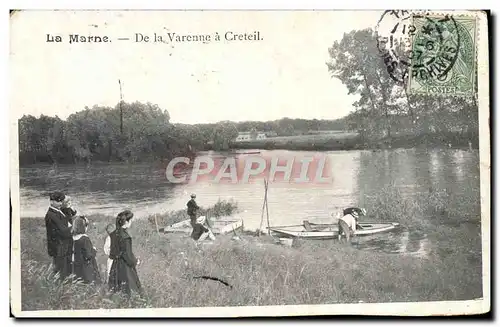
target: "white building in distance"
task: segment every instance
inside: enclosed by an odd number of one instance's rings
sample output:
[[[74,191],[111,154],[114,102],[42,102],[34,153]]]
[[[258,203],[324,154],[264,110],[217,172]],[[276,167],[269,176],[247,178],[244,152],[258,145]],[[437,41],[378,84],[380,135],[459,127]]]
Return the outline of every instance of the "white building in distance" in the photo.
[[[253,132],[255,133],[249,132],[239,132],[238,136],[236,137],[235,142],[244,142],[248,141],[261,140],[266,139],[266,134],[263,132]]]

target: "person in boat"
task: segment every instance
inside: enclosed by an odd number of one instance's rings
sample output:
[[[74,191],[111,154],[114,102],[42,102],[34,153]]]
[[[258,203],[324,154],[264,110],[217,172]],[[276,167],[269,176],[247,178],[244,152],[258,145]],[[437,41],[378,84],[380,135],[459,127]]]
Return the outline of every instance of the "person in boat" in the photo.
[[[187,212],[190,218],[190,222],[192,227],[194,228],[196,221],[198,210],[201,208],[197,205],[196,200],[196,194],[192,194],[191,197],[191,198],[187,203]]]
[[[359,215],[366,215],[366,209],[362,208],[354,207],[350,207],[343,210],[343,215],[352,214],[350,213],[355,212]]]
[[[72,273],[72,257],[73,241],[71,228],[72,226],[67,217],[61,210],[62,204],[66,196],[63,192],[55,192],[50,195],[50,205],[46,214],[45,219],[48,255],[52,258],[54,267],[54,273],[59,274],[59,279],[64,279]]]
[[[89,225],[88,219],[85,216],[75,217],[72,230],[73,236],[73,274],[79,279],[88,284],[93,282],[100,283],[100,276],[96,258],[97,250],[93,245],[90,239],[86,233]]]
[[[212,240],[215,240],[215,237],[211,230],[205,226],[206,221],[206,217],[204,216],[200,216],[200,217],[196,219],[191,236],[197,243],[197,244],[200,243],[208,237]]]
[[[127,230],[131,226],[133,215],[132,211],[126,210],[120,213],[119,213],[116,219],[116,230],[111,233],[110,237],[111,241],[110,248],[110,253],[109,257],[113,260],[110,271],[108,284],[111,292],[117,292],[121,291],[130,296],[132,292],[136,292],[142,295],[142,287],[138,276],[136,267],[140,264],[139,258],[136,258],[132,249],[132,239]]]
[[[348,243],[351,238],[355,234],[358,220],[361,215],[366,215],[366,210],[362,208],[348,208],[343,211],[344,215],[340,218],[338,222],[339,228],[338,239],[341,240],[343,235],[347,236],[346,237]]]

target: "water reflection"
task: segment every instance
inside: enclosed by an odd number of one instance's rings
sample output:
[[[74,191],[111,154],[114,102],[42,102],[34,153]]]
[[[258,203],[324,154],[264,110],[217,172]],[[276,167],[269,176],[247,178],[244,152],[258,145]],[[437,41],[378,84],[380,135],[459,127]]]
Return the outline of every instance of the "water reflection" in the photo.
[[[401,254],[405,254],[423,258],[427,257],[430,250],[429,241],[426,234],[417,231],[413,231],[406,229],[400,229],[398,230],[389,232],[384,234],[362,237],[357,238],[353,243],[354,246],[359,249],[369,251],[375,251],[387,253]]]
[[[346,206],[359,205],[370,209],[382,201],[391,201],[382,194],[383,189],[390,189],[404,201],[419,201],[421,206],[429,205],[421,202],[419,196],[428,192],[442,192],[446,207],[463,213],[461,219],[475,220],[479,209],[479,157],[477,151],[409,149],[405,150],[326,152],[322,153],[283,151],[259,151],[260,156],[285,158],[311,156],[328,156],[327,174],[333,176],[333,182],[328,184],[299,184],[281,181],[271,182],[269,192],[269,211],[271,224],[280,225],[301,223],[306,219],[322,222],[332,222],[331,214]],[[236,199],[241,211],[238,216],[244,220],[246,228],[253,229],[259,228],[264,194],[263,180],[256,180],[251,183],[216,183],[207,181],[191,184],[170,184],[165,176],[166,163],[160,164],[98,164],[91,166],[39,166],[20,169],[21,217],[43,217],[48,205],[47,192],[58,189],[62,190],[73,196],[78,209],[85,214],[101,214],[113,216],[125,208],[133,210],[138,217],[175,210],[184,209],[190,193],[197,193],[199,205],[209,206],[220,200]],[[398,253],[425,253],[429,247],[426,235],[410,224],[400,231],[360,240],[358,247]],[[238,163],[249,156],[241,153],[222,153],[210,152],[202,154],[217,158],[234,157]],[[411,220],[436,224],[435,217],[415,216]],[[191,168],[187,168],[184,174],[191,174]],[[475,204],[471,207],[471,199]]]

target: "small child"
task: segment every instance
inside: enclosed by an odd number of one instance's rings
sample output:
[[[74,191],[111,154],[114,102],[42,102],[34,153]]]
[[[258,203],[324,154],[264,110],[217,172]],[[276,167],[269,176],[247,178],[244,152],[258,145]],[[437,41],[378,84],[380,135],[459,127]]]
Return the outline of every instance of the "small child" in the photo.
[[[79,216],[74,219],[72,228],[73,240],[73,272],[77,278],[82,279],[84,283],[100,282],[100,278],[96,260],[96,250],[86,232],[88,227],[89,222],[87,218],[83,216]]]
[[[107,236],[105,240],[104,249],[105,254],[108,256],[107,262],[106,277],[106,281],[110,280],[109,279],[109,275],[113,261],[114,260],[109,257],[110,253],[111,241],[111,236],[110,238],[111,233],[115,231],[115,225],[113,224],[108,224],[106,227]]]

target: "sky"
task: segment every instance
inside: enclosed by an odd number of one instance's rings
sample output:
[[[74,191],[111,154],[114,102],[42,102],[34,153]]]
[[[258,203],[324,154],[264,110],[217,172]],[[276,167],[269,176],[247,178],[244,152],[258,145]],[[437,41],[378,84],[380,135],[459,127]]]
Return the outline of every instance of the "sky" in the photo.
[[[97,105],[114,107],[120,101],[119,78],[122,82],[123,100],[127,102],[137,101],[154,103],[167,110],[173,123],[211,123],[223,120],[240,121],[255,120],[260,121],[275,120],[285,117],[311,119],[336,119],[349,114],[356,97],[347,94],[347,88],[338,80],[330,76],[326,64],[329,59],[328,48],[345,33],[355,29],[374,28],[382,11],[224,11],[203,12],[197,11],[85,11],[73,12],[29,11],[19,13],[11,19],[10,78],[10,112],[16,119],[25,114],[58,116],[65,119],[72,113]],[[216,31],[223,39],[219,42],[165,42],[135,43],[136,32],[154,38],[154,33],[167,37],[168,32],[180,35],[199,34],[215,36]],[[69,34],[109,36],[111,43],[69,43]],[[259,30],[262,41],[224,41],[225,32],[252,33]],[[48,34],[61,36],[62,42],[46,42]],[[117,38],[131,38],[127,42]]]

